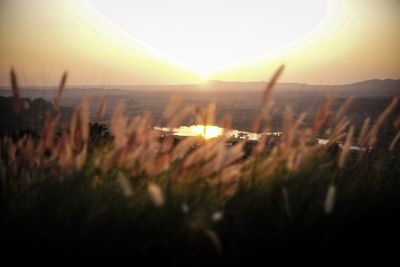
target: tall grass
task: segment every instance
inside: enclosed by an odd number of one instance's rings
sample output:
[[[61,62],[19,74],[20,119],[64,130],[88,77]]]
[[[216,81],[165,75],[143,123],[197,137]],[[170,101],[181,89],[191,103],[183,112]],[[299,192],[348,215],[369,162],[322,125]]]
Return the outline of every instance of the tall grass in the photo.
[[[85,98],[75,111],[68,125],[63,125],[61,133],[57,134],[59,114],[48,114],[40,137],[25,136],[16,140],[5,136],[1,141],[1,223],[3,242],[9,253],[7,260],[21,260],[12,256],[25,252],[35,259],[45,262],[53,256],[60,257],[62,263],[70,256],[79,261],[126,260],[146,265],[161,260],[166,264],[204,264],[208,262],[233,265],[246,262],[283,263],[295,261],[290,255],[305,259],[309,252],[306,247],[326,255],[335,247],[330,242],[343,242],[347,234],[355,234],[349,239],[357,245],[362,245],[369,228],[357,227],[353,224],[380,217],[392,227],[391,214],[399,211],[399,133],[382,154],[375,154],[374,146],[378,132],[398,103],[399,97],[395,98],[375,121],[366,120],[359,135],[355,136],[349,119],[344,115],[352,100],[346,101],[335,115],[331,111],[333,97],[327,97],[316,112],[312,124],[301,128],[305,112],[295,118],[290,107],[285,108],[281,141],[270,150],[266,149],[269,136],[265,134],[246,154],[246,141],[240,141],[231,146],[225,145],[230,137],[224,135],[208,140],[201,137],[188,137],[176,144],[172,136],[160,137],[160,133],[152,128],[151,114],[128,118],[123,104],[117,105],[109,125],[112,138],[95,145],[90,138],[89,99]],[[186,117],[193,116],[198,124],[215,124],[215,105],[182,107],[180,98],[174,97],[163,114],[169,127],[177,127]],[[254,123],[254,131],[268,133],[267,121],[274,103],[269,97],[283,69],[283,65],[273,76],[261,97],[261,107]],[[16,111],[21,109],[17,79],[13,70],[11,75]],[[57,108],[68,77],[65,72],[55,97],[54,103]],[[314,140],[322,132],[328,135],[329,142],[324,146]],[[107,105],[107,99],[103,98],[97,114],[103,118]],[[230,129],[230,118],[226,117],[222,123],[226,129]],[[351,145],[360,146],[360,152],[355,153],[350,150]],[[376,221],[368,221],[369,226],[382,226]],[[42,249],[51,254],[40,255]],[[400,127],[398,117],[395,126]],[[347,251],[338,249],[347,255]]]

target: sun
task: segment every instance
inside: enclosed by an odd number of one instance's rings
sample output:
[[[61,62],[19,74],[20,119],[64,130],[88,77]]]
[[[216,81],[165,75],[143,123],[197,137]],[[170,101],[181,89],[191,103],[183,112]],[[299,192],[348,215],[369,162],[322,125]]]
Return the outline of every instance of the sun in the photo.
[[[301,39],[320,26],[320,25],[329,14],[330,3],[334,0],[304,0],[300,1],[286,0],[275,1],[269,0],[262,1],[258,0],[237,1],[219,0],[205,0],[201,1],[187,0],[171,0],[167,1],[151,0],[139,0],[135,1],[117,0],[112,1],[104,0],[88,0],[92,9],[101,14],[103,18],[118,26],[132,36],[136,40],[147,45],[156,51],[181,63],[196,71],[203,80],[207,80],[210,74],[233,65],[270,54]]]

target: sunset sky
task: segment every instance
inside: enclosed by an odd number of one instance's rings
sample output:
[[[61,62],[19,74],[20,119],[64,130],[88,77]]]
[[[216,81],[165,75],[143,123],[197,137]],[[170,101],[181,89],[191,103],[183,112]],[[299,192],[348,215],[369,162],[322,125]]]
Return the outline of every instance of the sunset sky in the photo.
[[[297,82],[315,84],[339,84],[377,78],[400,78],[400,0],[305,0],[301,1],[283,0],[278,1],[264,0],[204,0],[200,1],[172,0],[1,0],[0,5],[0,86],[8,86],[10,67],[14,66],[22,85],[50,85],[58,83],[63,70],[69,70],[69,85],[122,85],[199,83],[207,80],[248,81],[265,81],[280,64],[285,63],[287,67],[282,82]]]

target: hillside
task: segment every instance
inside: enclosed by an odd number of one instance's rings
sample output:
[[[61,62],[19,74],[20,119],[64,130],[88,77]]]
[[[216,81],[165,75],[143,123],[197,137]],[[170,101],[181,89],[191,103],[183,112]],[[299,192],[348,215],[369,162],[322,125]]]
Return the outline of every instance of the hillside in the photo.
[[[203,84],[173,85],[150,85],[112,86],[70,86],[64,93],[64,98],[73,97],[80,97],[83,95],[91,96],[108,95],[123,95],[130,96],[140,91],[162,91],[174,93],[180,93],[196,91],[205,91],[213,93],[224,92],[228,91],[237,92],[245,91],[248,92],[262,92],[266,84],[265,82],[237,82],[215,81],[210,81]],[[278,83],[275,88],[275,95],[285,94],[289,93],[294,94],[298,93],[302,94],[323,95],[335,93],[339,96],[374,97],[391,97],[400,95],[400,80],[390,79],[381,80],[375,79],[373,80],[368,80],[350,84],[336,85],[314,85],[298,83]],[[21,96],[30,98],[40,98],[51,99],[54,95],[54,87],[23,87],[21,90]],[[0,96],[11,96],[11,91],[7,88],[2,87],[0,90]]]

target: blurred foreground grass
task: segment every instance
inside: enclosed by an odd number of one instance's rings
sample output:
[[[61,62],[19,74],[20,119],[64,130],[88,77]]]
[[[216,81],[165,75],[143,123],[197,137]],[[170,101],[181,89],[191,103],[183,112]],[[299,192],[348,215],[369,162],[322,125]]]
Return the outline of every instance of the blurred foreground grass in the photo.
[[[330,113],[331,98],[327,98],[316,113],[313,123],[306,127],[301,127],[304,115],[293,116],[290,107],[285,110],[282,140],[271,149],[264,149],[269,137],[265,135],[249,150],[244,140],[227,147],[228,137],[222,136],[212,139],[189,137],[177,143],[168,135],[163,138],[151,126],[151,117],[147,115],[131,118],[124,116],[124,106],[118,106],[110,123],[111,138],[98,138],[90,131],[87,99],[76,109],[69,125],[57,129],[58,112],[49,113],[42,133],[37,137],[26,136],[18,138],[4,137],[1,146],[1,162],[0,239],[2,250],[1,261],[14,265],[21,263],[64,265],[83,263],[92,264],[115,264],[127,262],[132,265],[203,266],[212,264],[225,265],[281,265],[302,263],[324,265],[367,262],[381,263],[394,259],[399,236],[400,188],[400,161],[397,135],[388,147],[374,147],[380,128],[398,102],[397,97],[375,122],[366,120],[358,136],[354,136],[351,124],[344,114],[350,100],[335,114]],[[185,116],[194,116],[199,125],[213,125],[215,106],[179,108],[178,98],[172,99],[164,114],[169,127],[176,127]],[[284,68],[274,75],[263,96],[259,115],[255,118],[254,131],[267,132],[268,114],[273,104],[268,98],[275,82]],[[19,98],[16,77],[12,72],[12,87],[14,91],[16,112],[23,108]],[[322,131],[329,135],[330,143],[323,145],[318,144],[313,140]],[[54,103],[56,109],[66,82],[65,73]],[[355,153],[350,148],[354,143],[361,149]],[[106,100],[99,108],[100,117],[106,106]],[[224,126],[229,129],[229,118],[225,118]],[[400,123],[397,117],[393,124],[399,128]]]

